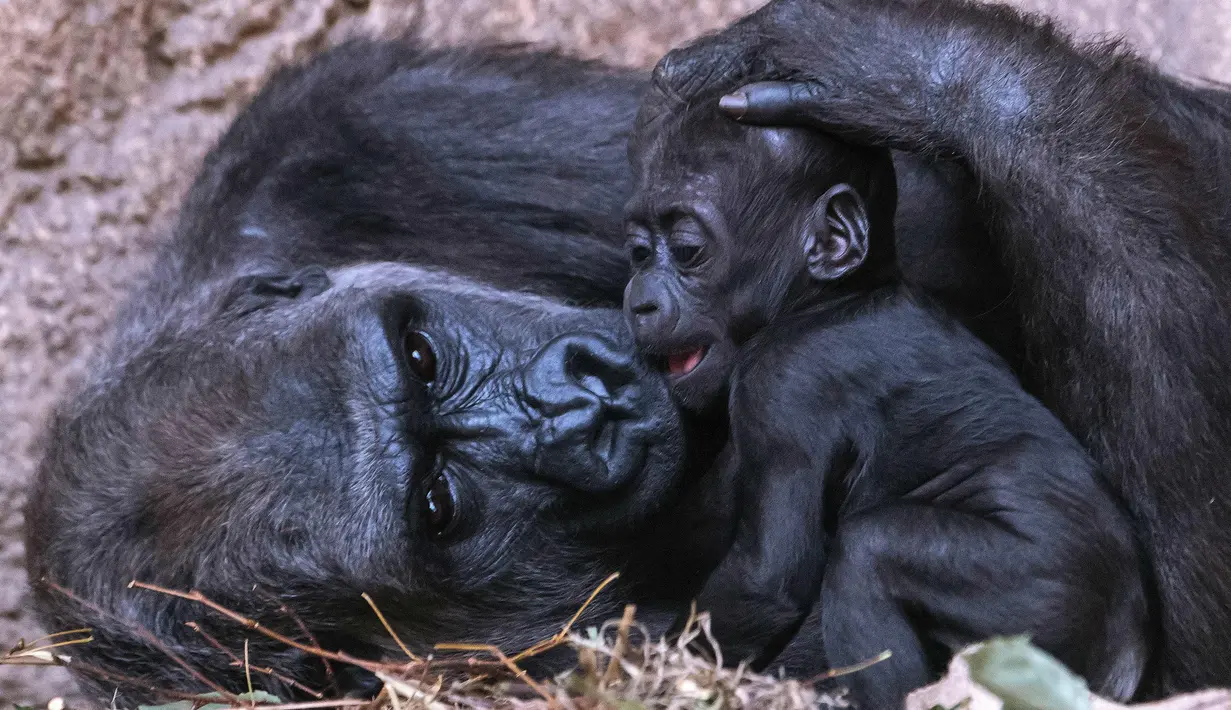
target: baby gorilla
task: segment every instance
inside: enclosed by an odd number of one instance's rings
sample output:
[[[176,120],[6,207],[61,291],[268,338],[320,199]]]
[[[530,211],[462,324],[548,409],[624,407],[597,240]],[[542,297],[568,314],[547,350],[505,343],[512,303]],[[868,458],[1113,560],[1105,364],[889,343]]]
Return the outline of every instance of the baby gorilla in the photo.
[[[740,494],[733,546],[698,598],[699,608],[713,611],[715,632],[726,656],[778,663],[798,675],[865,661],[888,649],[893,657],[845,679],[862,707],[899,707],[904,694],[934,677],[955,649],[994,635],[1024,633],[1087,678],[1096,691],[1119,699],[1132,696],[1147,660],[1146,604],[1142,570],[1129,524],[1083,448],[1042,404],[1025,392],[1008,366],[985,344],[901,281],[895,258],[893,226],[896,192],[891,155],[800,130],[747,128],[719,115],[712,100],[662,117],[635,135],[631,152],[639,186],[626,212],[634,276],[626,291],[626,313],[641,349],[663,366],[679,400],[690,410],[727,410],[731,433],[721,464]]]

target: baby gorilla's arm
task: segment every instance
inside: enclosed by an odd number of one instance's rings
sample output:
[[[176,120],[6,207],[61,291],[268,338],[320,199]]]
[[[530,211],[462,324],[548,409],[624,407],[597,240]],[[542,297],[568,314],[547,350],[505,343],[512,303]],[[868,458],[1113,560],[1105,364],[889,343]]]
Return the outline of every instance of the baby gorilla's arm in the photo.
[[[740,490],[739,519],[732,548],[697,597],[698,610],[711,612],[714,633],[728,661],[751,660],[758,668],[774,658],[791,639],[817,599],[826,560],[826,487],[830,479],[844,474],[857,463],[857,451],[846,431],[853,416],[835,403],[819,403],[816,377],[820,364],[809,368],[789,367],[774,355],[772,345],[753,368],[742,368],[733,375],[730,403],[730,440],[725,454],[726,478],[737,481]],[[794,377],[786,373],[808,373]]]

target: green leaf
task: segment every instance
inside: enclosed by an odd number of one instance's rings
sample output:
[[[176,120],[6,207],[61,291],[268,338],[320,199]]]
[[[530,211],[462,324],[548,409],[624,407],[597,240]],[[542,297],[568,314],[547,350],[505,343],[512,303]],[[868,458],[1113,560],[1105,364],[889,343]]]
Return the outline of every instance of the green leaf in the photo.
[[[250,692],[241,694],[237,696],[241,701],[263,704],[281,704],[283,701],[276,696],[261,690],[255,690]]]
[[[1026,636],[991,639],[974,651],[964,655],[971,671],[972,680],[1001,698],[1004,703],[1004,710],[1090,710],[1090,695],[1087,683],[1054,658],[1031,644]]]
[[[202,699],[215,699],[225,701],[220,703],[209,703],[198,706],[195,710],[224,710],[231,707],[231,703],[227,702],[227,698],[219,692],[209,692],[197,695],[196,697]]]

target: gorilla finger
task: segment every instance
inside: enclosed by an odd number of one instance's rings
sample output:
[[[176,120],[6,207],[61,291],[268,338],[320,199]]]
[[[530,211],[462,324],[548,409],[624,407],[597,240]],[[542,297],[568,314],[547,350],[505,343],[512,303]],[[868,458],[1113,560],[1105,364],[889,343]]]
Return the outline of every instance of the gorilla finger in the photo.
[[[685,103],[693,96],[724,84],[732,85],[740,78],[746,75],[747,65],[732,48],[713,41],[671,51],[658,62],[652,76],[652,85],[656,90]]]
[[[702,92],[731,89],[747,82],[778,77],[771,76],[772,62],[759,29],[759,13],[753,13],[718,33],[700,37],[688,45],[668,52],[654,68],[652,82],[655,87],[688,102]]]
[[[828,94],[824,86],[814,82],[785,82],[769,81],[748,84],[721,98],[719,102],[719,108],[738,121],[752,124],[782,126],[791,125],[819,128],[825,126],[823,111],[824,101]]]

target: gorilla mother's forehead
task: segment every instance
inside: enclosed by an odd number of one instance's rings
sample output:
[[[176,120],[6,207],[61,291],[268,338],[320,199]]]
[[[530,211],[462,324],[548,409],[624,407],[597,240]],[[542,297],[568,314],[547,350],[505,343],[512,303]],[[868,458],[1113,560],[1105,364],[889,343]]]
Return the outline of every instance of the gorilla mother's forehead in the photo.
[[[505,290],[482,283],[446,270],[392,262],[374,262],[331,269],[328,274],[332,282],[331,290],[335,289],[390,290],[410,289],[441,292],[491,302],[526,308],[549,314],[569,314],[578,312],[584,309],[526,291]]]

